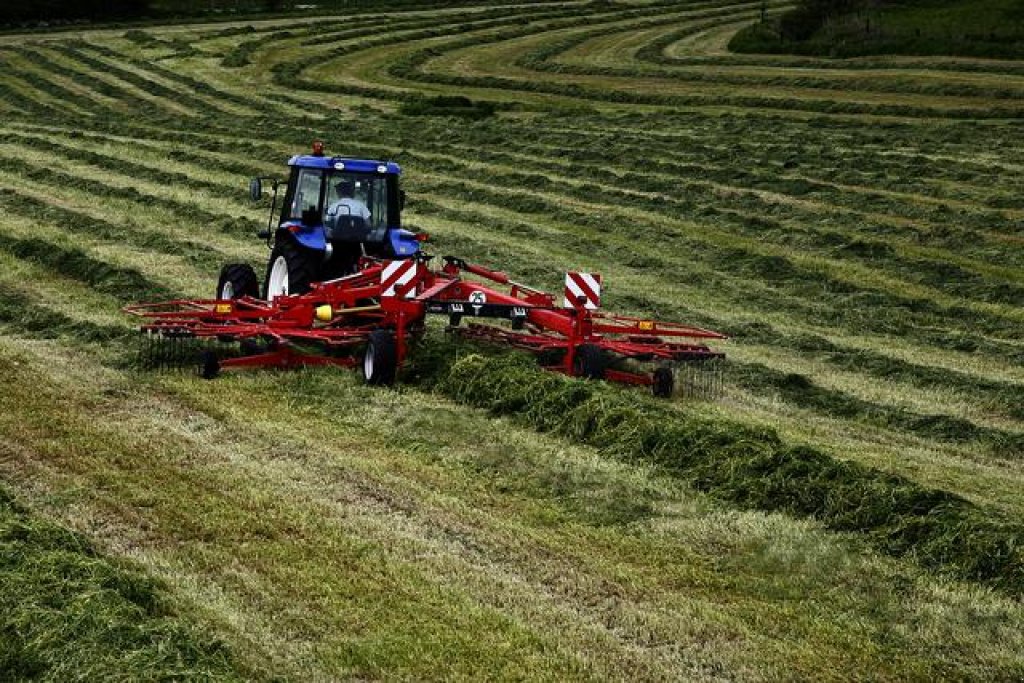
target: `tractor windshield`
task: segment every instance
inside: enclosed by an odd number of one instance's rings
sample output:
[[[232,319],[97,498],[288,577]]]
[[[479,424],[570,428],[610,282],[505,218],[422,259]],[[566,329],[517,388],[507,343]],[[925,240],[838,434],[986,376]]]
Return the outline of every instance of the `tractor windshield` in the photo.
[[[324,207],[324,222],[327,223],[336,216],[350,216],[363,219],[367,228],[372,231],[387,228],[389,215],[388,206],[388,176],[337,171],[330,174],[327,179]]]

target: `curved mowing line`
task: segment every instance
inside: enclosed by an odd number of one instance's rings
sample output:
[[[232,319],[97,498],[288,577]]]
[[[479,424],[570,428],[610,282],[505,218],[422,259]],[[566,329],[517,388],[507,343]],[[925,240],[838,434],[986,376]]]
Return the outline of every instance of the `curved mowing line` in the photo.
[[[232,116],[250,116],[260,113],[244,98],[214,89],[208,85],[194,86],[199,82],[180,76],[154,63],[148,63],[130,59],[104,46],[91,43],[85,43],[74,47],[78,60],[84,61],[107,73],[113,72],[121,78],[144,90],[151,95],[178,103],[184,103],[195,112],[215,117]],[[232,104],[237,108],[225,106],[225,102]]]
[[[3,74],[0,78],[0,85],[5,100],[12,104],[28,109],[33,113],[42,113],[59,112],[66,115],[67,109],[64,105],[62,96],[66,94],[71,99],[79,97],[76,93],[72,93],[46,79],[34,74],[26,72],[20,73],[8,73]],[[5,49],[4,53],[12,52]],[[91,114],[86,111],[81,114]]]
[[[940,97],[1009,100],[1021,97],[1024,92],[1024,82],[1018,82],[1016,89],[1005,84],[959,83],[936,83],[913,72],[889,70],[884,74],[847,75],[839,65],[820,75],[806,69],[787,72],[778,69],[774,74],[771,64],[762,65],[758,73],[742,73],[743,69],[720,67],[710,60],[700,65],[700,70],[679,66],[675,67],[648,65],[628,54],[621,55],[615,66],[587,64],[586,42],[617,33],[631,33],[650,24],[643,23],[620,31],[603,30],[589,31],[580,36],[564,39],[527,53],[516,60],[516,65],[542,72],[607,76],[670,78],[682,82],[696,82],[751,87],[760,90],[777,87],[864,93],[869,94],[908,94]],[[736,14],[730,14],[714,21],[690,22],[671,34],[679,40],[710,29],[735,24]],[[639,54],[647,54],[646,48],[640,48]],[[573,58],[572,51],[580,53]]]
[[[123,111],[124,106],[113,98],[104,96],[91,89],[82,86],[74,78],[62,75],[55,71],[50,71],[44,61],[37,59],[36,53],[25,51],[16,52],[9,50],[8,54],[13,53],[17,55],[16,59],[9,60],[8,64],[17,70],[18,77],[29,84],[36,90],[61,103],[61,107],[78,116],[93,116],[100,110]]]
[[[350,84],[342,86],[329,84],[302,78],[303,72],[310,67],[323,64],[325,59],[331,59],[343,56],[348,56],[375,48],[393,45],[396,37],[402,39],[405,43],[472,31],[479,31],[516,25],[517,19],[498,19],[487,22],[469,22],[440,29],[427,29],[398,36],[375,37],[356,44],[335,48],[325,53],[302,59],[279,63],[274,67],[275,81],[278,85],[289,85],[311,90],[322,90],[332,92],[342,92],[386,99],[399,99],[410,96],[400,89],[396,90]],[[578,21],[578,9],[568,10],[563,9],[543,14],[543,18],[564,17],[574,17],[563,22],[571,24]],[[531,29],[504,29],[513,33],[529,33]],[[530,19],[537,20],[539,15],[533,15]],[[648,10],[630,10],[634,12],[652,11]]]
[[[780,100],[767,97],[741,96],[718,96],[710,98],[693,95],[658,95],[648,92],[627,92],[620,90],[611,94],[577,83],[548,84],[521,78],[506,78],[495,75],[473,76],[460,76],[424,71],[427,62],[439,55],[466,48],[475,48],[483,44],[534,36],[538,31],[534,28],[517,31],[509,30],[494,36],[476,36],[447,43],[443,46],[422,50],[394,64],[389,71],[391,75],[415,81],[461,86],[469,86],[567,95],[582,98],[642,104],[687,106],[701,103],[743,106],[777,106]],[[867,113],[918,116],[935,116],[936,109],[904,104],[862,104],[829,100],[812,100],[803,98],[798,100],[800,108],[826,112]],[[987,116],[1003,117],[1016,115],[1017,110],[1011,107],[993,110],[955,106],[941,110],[944,116],[972,117]],[[554,29],[550,25],[543,28],[549,31]]]

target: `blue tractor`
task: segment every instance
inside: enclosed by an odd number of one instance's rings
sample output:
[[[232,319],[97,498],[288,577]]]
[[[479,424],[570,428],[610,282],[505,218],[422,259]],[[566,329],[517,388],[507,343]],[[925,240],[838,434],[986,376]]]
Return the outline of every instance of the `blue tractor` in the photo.
[[[274,226],[280,182],[274,180],[274,194],[267,230],[260,232],[272,249],[263,280],[262,294],[268,301],[283,294],[300,294],[309,290],[311,284],[348,275],[355,271],[362,256],[395,259],[412,258],[419,252],[422,236],[401,228],[401,216],[405,195],[399,184],[401,170],[397,163],[391,162],[324,156],[322,143],[314,143],[312,155],[295,155],[287,162],[291,170],[280,213]],[[217,289],[217,299],[227,299],[260,295],[260,286],[254,270],[247,264],[230,264],[223,267]],[[262,196],[262,178],[254,178],[250,185],[250,196],[255,202]]]

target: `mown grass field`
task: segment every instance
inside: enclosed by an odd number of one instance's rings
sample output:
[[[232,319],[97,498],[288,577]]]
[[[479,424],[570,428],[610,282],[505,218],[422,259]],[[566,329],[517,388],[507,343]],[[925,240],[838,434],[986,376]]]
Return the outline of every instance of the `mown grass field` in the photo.
[[[30,524],[61,524],[160,588],[159,612],[185,634],[176,676],[306,679],[744,680],[957,679],[1019,680],[1024,674],[1024,494],[1024,124],[1024,63],[912,56],[847,60],[730,54],[730,36],[759,15],[761,3],[714,1],[495,4],[262,21],[0,37],[0,476]],[[331,152],[400,161],[409,195],[405,220],[433,235],[432,251],[499,266],[515,279],[557,289],[566,268],[602,272],[607,308],[709,326],[732,335],[723,397],[656,407],[637,392],[546,384],[547,376],[464,357],[448,374],[381,392],[340,371],[256,372],[205,382],[190,374],[142,372],[132,364],[132,325],[119,308],[133,301],[211,294],[221,262],[249,259],[260,271],[268,253],[256,236],[270,206],[247,201],[248,176],[283,174],[284,161],[318,137]],[[495,115],[479,119],[403,115],[426,97],[453,94],[495,104]],[[25,623],[60,623],[61,604],[34,603],[51,621],[0,616],[0,633],[25,633]],[[0,517],[0,571],[36,571],[7,560],[20,536]],[[22,648],[0,664],[45,673],[49,655]],[[138,676],[150,660],[127,658],[122,671]],[[97,674],[49,669],[54,680]],[[3,583],[1,604],[20,604]]]

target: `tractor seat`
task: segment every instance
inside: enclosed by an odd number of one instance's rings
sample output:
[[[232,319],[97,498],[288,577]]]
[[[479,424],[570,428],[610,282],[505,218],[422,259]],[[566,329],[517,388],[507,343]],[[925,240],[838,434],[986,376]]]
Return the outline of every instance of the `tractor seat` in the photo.
[[[333,226],[329,226],[328,234],[328,238],[335,241],[347,241],[360,242],[367,241],[370,231],[370,227],[367,220],[360,216],[344,215],[339,215],[334,218]]]

